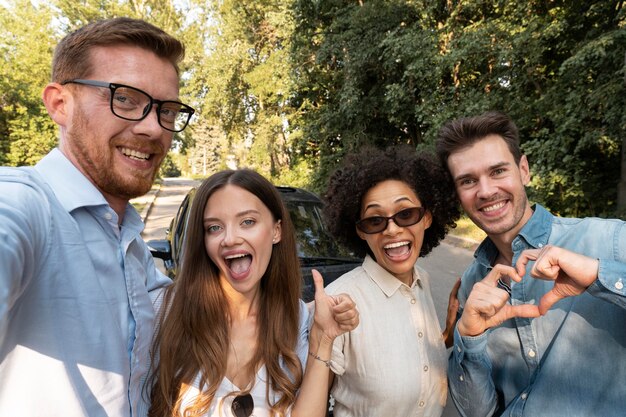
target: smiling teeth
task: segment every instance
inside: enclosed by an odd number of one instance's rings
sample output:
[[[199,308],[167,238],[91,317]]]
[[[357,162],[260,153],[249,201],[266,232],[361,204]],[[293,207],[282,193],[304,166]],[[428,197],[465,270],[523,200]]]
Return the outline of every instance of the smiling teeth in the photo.
[[[404,241],[402,242],[398,242],[389,244],[385,246],[384,245],[384,249],[390,249],[399,247],[407,245],[409,245],[409,243],[408,241]]]
[[[226,260],[241,258],[249,255],[247,254],[236,254],[234,255],[230,255],[225,257]]]
[[[121,152],[126,156],[141,160],[147,160],[150,158],[150,154],[148,154],[133,150],[126,148],[121,148]]]
[[[505,205],[505,202],[500,202],[500,203],[481,209],[484,212],[489,212],[494,211],[501,208]]]

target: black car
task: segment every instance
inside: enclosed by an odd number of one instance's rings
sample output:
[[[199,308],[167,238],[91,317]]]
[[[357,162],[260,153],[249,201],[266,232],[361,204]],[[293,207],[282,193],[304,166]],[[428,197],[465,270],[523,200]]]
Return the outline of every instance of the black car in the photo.
[[[322,220],[322,202],[316,195],[308,191],[298,188],[278,186],[277,188],[290,214],[296,233],[297,249],[300,260],[303,279],[303,291],[302,298],[306,301],[311,301],[314,296],[314,290],[311,269],[317,269],[324,278],[325,285],[361,264],[362,260],[355,257],[346,249],[336,242],[332,236],[327,232]],[[147,243],[154,257],[164,260],[165,268],[168,275],[174,280],[182,258],[184,235],[191,205],[196,192],[195,188],[189,191],[180,206],[168,229],[166,239],[162,240],[152,240]]]

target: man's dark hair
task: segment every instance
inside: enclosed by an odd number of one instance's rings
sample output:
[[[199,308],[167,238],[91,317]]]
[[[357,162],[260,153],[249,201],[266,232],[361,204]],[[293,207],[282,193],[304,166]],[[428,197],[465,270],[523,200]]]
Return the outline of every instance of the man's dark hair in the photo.
[[[504,140],[514,158],[516,164],[519,164],[522,154],[519,144],[519,135],[517,127],[514,123],[506,114],[495,111],[490,111],[477,116],[461,118],[448,122],[440,129],[436,143],[436,152],[442,164],[447,167],[447,162],[450,155],[479,141],[490,135],[498,135]]]

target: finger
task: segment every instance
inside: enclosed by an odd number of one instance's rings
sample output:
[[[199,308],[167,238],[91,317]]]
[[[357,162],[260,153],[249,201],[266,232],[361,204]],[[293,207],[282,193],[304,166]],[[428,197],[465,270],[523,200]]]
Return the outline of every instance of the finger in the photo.
[[[324,284],[323,278],[321,274],[316,269],[312,269],[312,275],[314,283],[315,290],[315,294],[316,296],[319,294],[325,295]]]
[[[350,296],[346,294],[340,294],[333,297],[334,304],[332,308],[334,314],[339,314],[356,309],[356,305]]]
[[[540,249],[527,249],[522,252],[516,263],[516,268],[517,272],[520,276],[524,276],[526,272],[526,266],[530,261],[534,261],[538,259],[540,253]]]
[[[517,305],[510,306],[510,310],[512,315],[511,317],[527,318],[534,318],[540,316],[540,312],[538,306],[530,304],[523,304]]]
[[[517,273],[516,269],[510,266],[500,264],[496,264],[483,280],[481,282],[485,283],[492,287],[496,287],[499,280],[503,277],[508,277],[518,282],[522,280],[521,276]]]
[[[534,305],[526,304],[521,305],[517,305],[513,306],[509,305],[505,306],[499,313],[491,317],[486,323],[486,328],[491,328],[499,326],[506,321],[510,319],[518,317],[521,318],[534,318],[540,316],[538,306]]]
[[[355,320],[358,320],[359,314],[355,307],[349,310],[339,313],[334,313],[333,316],[336,322],[340,323],[345,322],[351,322]]]
[[[563,297],[557,294],[551,290],[545,294],[540,300],[538,309],[541,315],[545,315],[556,302],[560,301]]]
[[[360,321],[360,315],[357,309],[355,308],[347,312],[342,314],[341,317],[335,316],[335,321],[341,326],[351,327],[355,327]]]

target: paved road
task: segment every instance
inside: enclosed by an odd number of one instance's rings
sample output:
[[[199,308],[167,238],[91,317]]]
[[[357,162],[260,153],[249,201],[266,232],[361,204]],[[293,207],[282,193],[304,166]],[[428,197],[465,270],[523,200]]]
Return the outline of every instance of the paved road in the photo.
[[[473,258],[473,253],[466,249],[454,246],[444,241],[427,256],[417,262],[430,274],[431,280],[431,290],[440,323],[443,329],[445,320],[449,293],[455,281],[469,264]],[[459,415],[449,396],[442,417],[458,417]]]
[[[472,252],[444,241],[425,258],[419,260],[418,264],[428,271],[431,277],[432,293],[440,323],[443,325],[445,319],[449,292],[455,282],[472,259]],[[176,178],[169,178],[164,180],[148,216],[143,236],[145,240],[156,239],[163,239],[170,222],[189,188],[198,185],[198,181]],[[442,417],[459,417],[450,398]],[[161,261],[157,259],[157,265],[162,265]]]
[[[179,206],[183,200],[185,195],[190,188],[198,185],[198,181],[182,178],[165,178],[147,217],[144,231],[142,235],[145,240],[165,238],[166,231]]]

